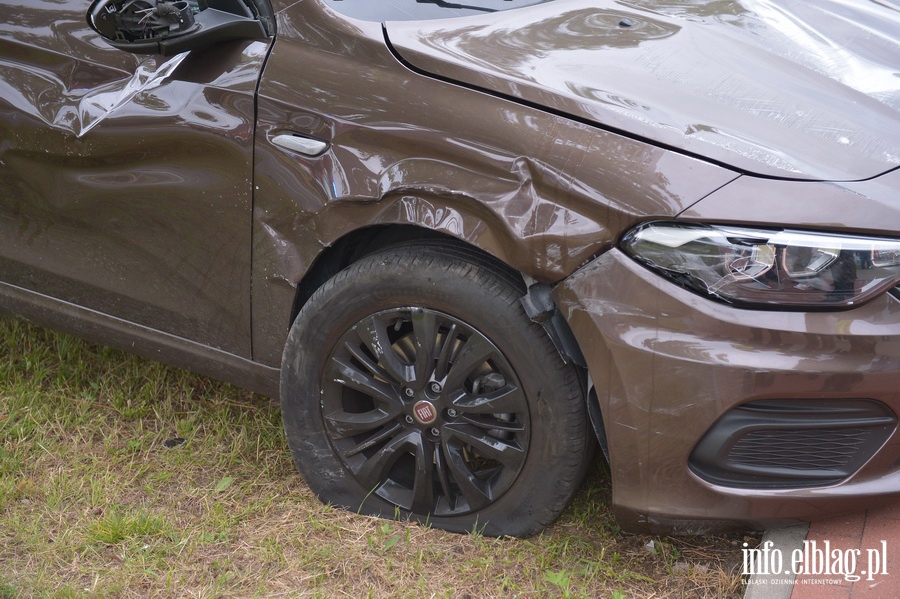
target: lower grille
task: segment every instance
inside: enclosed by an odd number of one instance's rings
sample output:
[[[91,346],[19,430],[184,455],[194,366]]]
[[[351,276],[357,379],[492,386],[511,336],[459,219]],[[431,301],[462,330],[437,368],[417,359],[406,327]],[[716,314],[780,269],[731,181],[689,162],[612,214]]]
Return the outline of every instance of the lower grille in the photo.
[[[861,399],[857,400],[762,400],[748,403],[732,410],[718,421],[700,441],[691,454],[690,465],[693,472],[705,480],[725,486],[775,488],[822,486],[837,483],[854,473],[881,447],[896,427],[897,417],[883,404],[874,400]]]

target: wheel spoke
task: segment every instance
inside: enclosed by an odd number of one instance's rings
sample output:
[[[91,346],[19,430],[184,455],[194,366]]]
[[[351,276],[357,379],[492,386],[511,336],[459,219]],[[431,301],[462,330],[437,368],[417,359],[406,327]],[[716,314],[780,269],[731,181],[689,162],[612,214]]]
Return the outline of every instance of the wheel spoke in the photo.
[[[397,384],[404,384],[413,380],[412,367],[402,362],[394,350],[387,332],[387,327],[381,318],[371,316],[359,322],[356,328],[356,333],[377,359],[378,365],[382,367],[387,375]]]
[[[495,351],[494,347],[487,339],[480,335],[472,335],[468,339],[456,358],[447,375],[445,387],[450,390],[455,390],[461,387],[472,371],[494,355]]]
[[[341,452],[345,458],[349,458],[378,445],[401,431],[401,426],[396,423],[395,424],[372,436],[349,450]]]
[[[525,451],[515,443],[489,435],[485,432],[469,425],[457,424],[448,424],[444,429],[445,433],[451,433],[452,438],[470,446],[481,456],[489,459],[496,460],[508,468],[516,469],[520,467],[525,457]]]
[[[416,469],[415,478],[413,489],[412,512],[421,514],[430,513],[434,508],[434,488],[433,475],[435,467],[435,445],[420,435],[415,453]]]
[[[392,467],[397,460],[412,449],[414,450],[421,435],[418,431],[409,431],[396,437],[379,450],[362,464],[354,473],[361,484],[370,491],[378,488],[385,482]]]
[[[445,454],[445,449],[442,444],[435,449],[435,467],[443,495],[446,500],[451,511],[456,509],[456,497],[452,490],[450,483],[447,461]]]
[[[455,408],[461,411],[469,413],[482,414],[515,413],[527,408],[527,401],[522,390],[518,386],[508,385],[503,388],[486,393],[475,395],[470,395],[460,390],[452,400]]]
[[[522,424],[514,421],[510,422],[492,416],[470,415],[464,415],[459,421],[468,423],[481,429],[490,430],[494,430],[512,433],[524,432],[525,428]]]
[[[365,433],[381,427],[391,422],[400,413],[390,413],[380,409],[376,409],[361,413],[350,413],[340,410],[326,415],[325,420],[329,430],[336,439],[340,439]]]
[[[390,379],[390,375],[381,367],[375,362],[357,345],[348,342],[344,344],[347,351],[367,369],[368,369],[371,374],[386,380]]]
[[[443,342],[435,370],[435,378],[442,381],[447,375],[449,368],[452,351],[458,332],[458,327],[454,322],[450,327],[448,332],[444,337]]]
[[[442,441],[447,459],[447,464],[460,491],[467,501],[469,510],[477,510],[488,505],[492,500],[490,488],[471,471],[460,450]]]
[[[389,384],[381,382],[362,372],[352,364],[339,357],[331,357],[331,376],[333,381],[347,387],[361,392],[371,397],[381,404],[400,407],[402,401],[397,390]]]
[[[411,318],[414,332],[414,343],[416,351],[415,380],[422,382],[427,381],[433,370],[435,361],[435,345],[437,338],[437,318],[434,312],[417,309],[413,309]]]

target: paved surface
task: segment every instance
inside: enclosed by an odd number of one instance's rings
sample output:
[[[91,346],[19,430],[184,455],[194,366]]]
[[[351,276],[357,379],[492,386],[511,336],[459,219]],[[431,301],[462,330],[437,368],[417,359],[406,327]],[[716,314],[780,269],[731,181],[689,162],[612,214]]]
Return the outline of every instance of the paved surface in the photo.
[[[795,577],[775,574],[752,576],[744,599],[895,599],[900,597],[900,502],[897,505],[864,511],[830,519],[812,522],[808,527],[802,526],[770,531],[765,534],[761,548],[771,541],[768,547],[782,558],[785,567],[792,567],[791,555],[801,556],[806,569]]]
[[[827,578],[820,575],[800,575],[795,582],[791,599],[895,599],[900,596],[900,503],[893,506],[869,510],[831,519],[811,523],[807,539],[807,546],[814,541],[818,548],[827,548],[845,555],[848,550],[859,550],[856,572],[860,577],[858,581],[845,580],[846,576],[830,576],[841,580],[839,585],[817,584],[814,579]],[[868,570],[878,570],[877,574],[868,574]],[[876,563],[886,560],[886,564]]]
[[[778,574],[770,574],[768,575],[755,575],[751,577],[744,599],[791,599],[795,577]],[[803,547],[803,543],[807,538],[809,528],[806,524],[780,529],[767,531],[763,537],[761,546],[767,545],[780,550],[785,554],[790,555],[793,550]]]

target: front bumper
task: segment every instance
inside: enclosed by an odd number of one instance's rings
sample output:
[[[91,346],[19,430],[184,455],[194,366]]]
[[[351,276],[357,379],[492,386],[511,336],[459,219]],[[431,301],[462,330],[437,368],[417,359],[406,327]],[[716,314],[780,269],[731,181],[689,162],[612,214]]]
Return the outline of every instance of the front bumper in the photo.
[[[634,530],[673,530],[692,533],[727,527],[768,527],[777,522],[812,519],[852,511],[900,498],[900,442],[896,430],[896,414],[900,414],[900,302],[888,293],[851,311],[809,313],[737,309],[698,296],[662,279],[614,249],[600,256],[557,286],[553,297],[574,332],[587,361],[601,411],[609,450],[613,487],[613,507],[622,525]],[[703,437],[738,406],[780,405],[845,406],[883,404],[880,436],[875,444],[862,444],[852,472],[826,484],[773,484],[771,479],[749,477],[743,482],[715,482],[690,464],[692,452]],[[708,439],[703,450],[710,455]]]

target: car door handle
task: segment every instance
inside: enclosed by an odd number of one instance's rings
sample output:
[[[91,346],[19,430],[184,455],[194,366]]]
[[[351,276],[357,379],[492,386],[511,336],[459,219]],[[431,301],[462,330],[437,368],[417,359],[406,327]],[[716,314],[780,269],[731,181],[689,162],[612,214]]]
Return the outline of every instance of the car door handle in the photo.
[[[329,146],[328,142],[295,134],[279,134],[272,138],[271,142],[275,145],[288,150],[312,157],[322,154]]]

